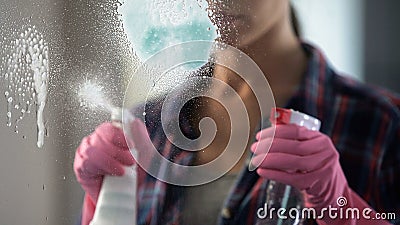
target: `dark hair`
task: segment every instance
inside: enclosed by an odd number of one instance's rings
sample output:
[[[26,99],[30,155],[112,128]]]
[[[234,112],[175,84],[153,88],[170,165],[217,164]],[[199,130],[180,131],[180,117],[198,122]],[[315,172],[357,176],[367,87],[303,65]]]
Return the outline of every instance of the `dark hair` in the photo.
[[[295,9],[291,3],[290,6],[290,12],[291,24],[296,36],[299,37],[301,36],[301,29],[299,23],[298,16],[297,18],[297,13]]]

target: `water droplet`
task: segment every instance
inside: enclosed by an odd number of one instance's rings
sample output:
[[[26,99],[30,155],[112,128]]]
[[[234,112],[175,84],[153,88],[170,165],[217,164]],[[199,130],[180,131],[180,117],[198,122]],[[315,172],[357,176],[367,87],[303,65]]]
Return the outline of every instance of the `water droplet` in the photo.
[[[22,136],[23,139],[26,139],[26,136]]]
[[[14,98],[10,97],[6,100],[10,103],[14,100],[12,99]]]
[[[45,190],[46,188],[45,184],[42,185],[42,190]]]
[[[11,118],[12,115],[11,112],[7,112],[7,117],[10,118]]]

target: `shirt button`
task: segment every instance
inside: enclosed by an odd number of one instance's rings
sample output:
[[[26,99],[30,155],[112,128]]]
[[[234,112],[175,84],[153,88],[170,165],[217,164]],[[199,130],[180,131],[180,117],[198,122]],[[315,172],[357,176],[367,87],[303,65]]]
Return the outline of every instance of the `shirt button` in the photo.
[[[230,210],[227,208],[223,208],[221,212],[221,216],[226,219],[230,219],[232,215],[231,214]]]

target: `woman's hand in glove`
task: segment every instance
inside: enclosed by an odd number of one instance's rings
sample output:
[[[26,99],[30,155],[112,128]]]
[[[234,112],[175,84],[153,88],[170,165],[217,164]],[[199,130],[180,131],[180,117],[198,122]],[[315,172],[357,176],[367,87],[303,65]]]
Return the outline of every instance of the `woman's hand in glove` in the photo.
[[[114,124],[108,122],[99,125],[93,133],[83,139],[75,154],[74,167],[74,171],[78,181],[87,194],[91,197],[92,201],[96,204],[100,190],[104,175],[111,175],[122,176],[124,173],[124,166],[134,165],[135,161],[127,145],[122,129],[113,125]]]
[[[253,165],[259,165],[257,172],[260,176],[269,179],[293,186],[301,190],[305,193],[306,207],[315,209],[317,213],[321,213],[322,208],[334,207],[339,208],[341,207],[346,208],[350,207],[359,209],[361,216],[361,211],[365,208],[372,208],[354,192],[349,187],[345,176],[339,162],[339,155],[330,138],[322,133],[292,124],[286,124],[282,125],[276,125],[275,135],[272,128],[268,128],[259,132],[256,137],[257,141],[250,148],[255,155],[252,161]],[[317,221],[321,224],[389,224],[385,221],[381,220],[365,220],[365,218],[356,219],[348,218],[329,218],[325,211],[325,216]],[[342,205],[338,199],[346,198],[348,204]],[[373,210],[369,216],[373,217],[375,213]]]

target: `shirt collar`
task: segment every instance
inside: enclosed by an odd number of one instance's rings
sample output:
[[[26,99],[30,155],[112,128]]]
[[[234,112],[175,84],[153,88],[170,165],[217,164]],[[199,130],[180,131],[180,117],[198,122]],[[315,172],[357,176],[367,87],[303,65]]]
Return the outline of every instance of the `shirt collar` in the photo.
[[[307,54],[308,58],[308,64],[300,85],[298,89],[288,102],[285,108],[290,108],[307,114],[322,120],[326,117],[329,112],[328,106],[332,106],[334,100],[332,95],[333,85],[332,80],[334,72],[322,52],[318,49],[307,43],[302,43],[302,46]]]

